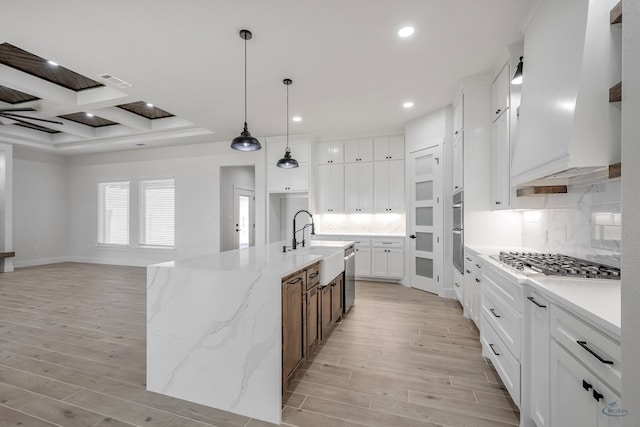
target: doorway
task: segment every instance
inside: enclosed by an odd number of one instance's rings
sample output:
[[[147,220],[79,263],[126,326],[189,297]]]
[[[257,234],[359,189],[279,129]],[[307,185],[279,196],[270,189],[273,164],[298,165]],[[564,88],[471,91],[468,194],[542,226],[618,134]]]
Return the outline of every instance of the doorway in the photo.
[[[439,145],[410,153],[408,169],[408,182],[410,189],[410,213],[411,287],[439,295],[442,289],[441,280],[442,253],[443,241],[442,234],[443,230],[442,205],[442,180],[441,147]]]
[[[235,235],[234,249],[244,249],[255,245],[255,191],[234,187],[234,209]]]
[[[255,166],[225,166],[220,168],[220,251],[226,251],[255,246]]]

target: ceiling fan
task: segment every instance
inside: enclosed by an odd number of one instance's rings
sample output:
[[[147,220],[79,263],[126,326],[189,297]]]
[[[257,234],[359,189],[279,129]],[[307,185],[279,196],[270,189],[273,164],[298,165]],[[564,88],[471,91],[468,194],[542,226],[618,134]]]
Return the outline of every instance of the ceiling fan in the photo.
[[[20,114],[14,114],[21,112],[32,112],[37,111],[33,108],[28,107],[24,108],[10,108],[4,109],[0,108],[0,117],[12,120],[21,123],[32,126],[40,126],[36,123],[29,122],[31,121],[37,121],[56,124],[63,125],[63,123],[58,121],[51,120],[34,117],[27,116]]]

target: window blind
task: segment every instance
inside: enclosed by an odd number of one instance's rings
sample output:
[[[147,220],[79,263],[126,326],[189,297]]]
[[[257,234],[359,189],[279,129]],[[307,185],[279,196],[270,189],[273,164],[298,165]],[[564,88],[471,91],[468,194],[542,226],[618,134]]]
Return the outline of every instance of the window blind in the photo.
[[[98,243],[102,244],[129,245],[129,181],[121,182],[99,183],[99,218]]]
[[[141,182],[142,202],[142,215],[141,244],[152,246],[160,246],[173,247],[175,244],[175,179],[148,180]]]

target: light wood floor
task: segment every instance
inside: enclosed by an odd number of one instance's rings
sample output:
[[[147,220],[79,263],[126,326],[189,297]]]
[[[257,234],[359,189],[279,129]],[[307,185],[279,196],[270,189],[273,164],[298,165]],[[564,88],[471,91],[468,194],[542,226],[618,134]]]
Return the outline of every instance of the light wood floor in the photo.
[[[13,273],[0,274],[0,426],[82,426],[261,427],[269,424],[145,391],[145,268],[65,263],[17,270]],[[283,425],[344,427],[349,426],[465,426],[472,427],[518,425],[518,413],[492,368],[481,355],[477,331],[462,315],[458,303],[397,285],[359,281],[355,307],[316,353],[313,362],[306,365],[285,397]]]

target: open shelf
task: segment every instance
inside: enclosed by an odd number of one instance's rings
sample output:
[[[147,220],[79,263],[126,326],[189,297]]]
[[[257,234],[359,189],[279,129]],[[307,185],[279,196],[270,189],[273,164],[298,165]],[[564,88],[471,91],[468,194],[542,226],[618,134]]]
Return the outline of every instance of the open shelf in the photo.
[[[567,185],[549,185],[545,186],[531,186],[518,188],[516,192],[517,197],[532,196],[539,196],[557,194],[563,194],[567,193],[568,189]]]
[[[609,102],[613,103],[614,102],[621,102],[622,98],[622,82],[620,82],[615,85],[609,89]]]
[[[617,164],[613,164],[609,165],[608,172],[608,178],[610,179],[617,178],[621,177],[621,163],[615,163]]]
[[[622,22],[622,0],[621,0],[611,9],[610,14],[610,22],[612,25],[615,24],[621,24]]]

